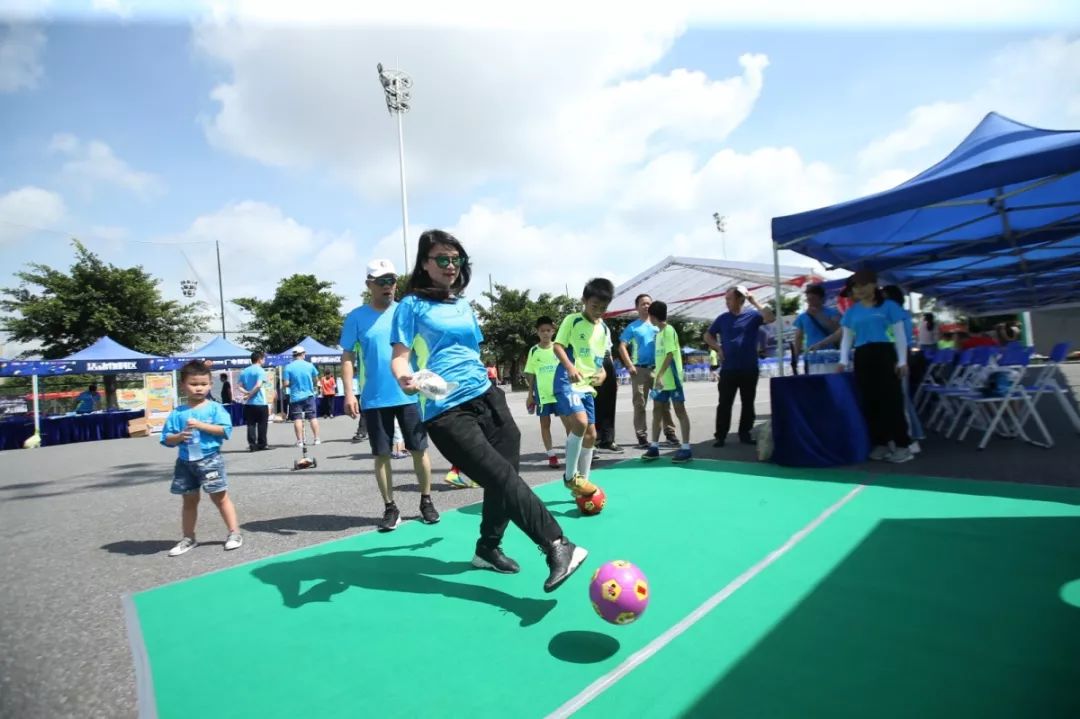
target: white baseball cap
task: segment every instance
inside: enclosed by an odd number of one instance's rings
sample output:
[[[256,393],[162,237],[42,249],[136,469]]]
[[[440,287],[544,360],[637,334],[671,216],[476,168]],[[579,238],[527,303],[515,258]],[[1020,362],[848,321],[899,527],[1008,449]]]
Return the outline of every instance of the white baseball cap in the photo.
[[[298,345],[292,349],[293,356],[307,353],[304,347]]]
[[[744,285],[740,285],[735,286],[735,290],[743,297],[749,297],[750,293],[749,289]]]
[[[368,263],[367,268],[367,276],[373,278],[389,275],[397,275],[396,269],[391,261],[387,259],[375,259]]]

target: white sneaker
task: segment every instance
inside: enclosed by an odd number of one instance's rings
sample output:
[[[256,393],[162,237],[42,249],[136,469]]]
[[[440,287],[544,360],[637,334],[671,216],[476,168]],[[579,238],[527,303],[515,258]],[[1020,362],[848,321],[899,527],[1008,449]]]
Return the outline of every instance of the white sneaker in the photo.
[[[921,447],[918,441],[912,441],[908,448],[912,454],[919,454],[921,451]]]
[[[316,438],[314,441],[314,444],[317,445],[321,445],[321,439]]]
[[[179,556],[193,549],[197,544],[195,538],[185,537],[167,553],[169,557],[174,557]]]
[[[305,444],[303,440],[301,440],[297,442],[296,445],[298,448],[302,448],[306,445]]]
[[[875,461],[881,461],[886,459],[892,452],[888,446],[884,445],[874,446],[869,455],[869,459]]]
[[[241,534],[237,532],[232,532],[228,534],[227,539],[224,545],[225,551],[237,549],[243,545],[243,539]]]
[[[904,463],[914,459],[914,455],[909,447],[905,448],[898,448],[889,455],[886,459],[891,463]]]

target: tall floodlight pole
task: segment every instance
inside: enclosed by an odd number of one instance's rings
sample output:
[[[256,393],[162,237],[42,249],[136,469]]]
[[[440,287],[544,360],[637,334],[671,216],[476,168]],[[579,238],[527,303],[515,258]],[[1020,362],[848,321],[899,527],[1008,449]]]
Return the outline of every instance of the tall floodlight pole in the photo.
[[[726,261],[726,228],[725,226],[726,216],[721,216],[718,212],[714,212],[713,217],[718,231],[721,235],[722,243],[722,256]]]
[[[408,244],[409,229],[408,224],[407,199],[405,174],[403,130],[403,116],[410,108],[412,80],[407,74],[399,70],[385,70],[380,62],[377,67],[380,83],[384,91],[388,112],[392,115],[396,114],[398,127],[399,162],[402,216],[403,244],[406,271],[409,271]]]
[[[221,325],[222,339],[226,338],[225,319],[225,311],[223,291],[223,285],[219,241],[215,240],[217,260],[217,266],[219,285],[219,297],[221,317]]]

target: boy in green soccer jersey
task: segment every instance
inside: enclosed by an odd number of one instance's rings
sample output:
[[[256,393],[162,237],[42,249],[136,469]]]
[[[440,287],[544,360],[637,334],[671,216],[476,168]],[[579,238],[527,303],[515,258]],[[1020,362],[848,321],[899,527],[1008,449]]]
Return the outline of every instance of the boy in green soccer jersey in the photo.
[[[560,467],[553,445],[551,431],[551,416],[555,414],[556,404],[553,390],[554,376],[559,363],[553,348],[553,339],[555,332],[555,326],[551,317],[543,316],[536,321],[536,331],[540,341],[530,349],[524,371],[528,385],[527,408],[530,413],[535,412],[540,421],[541,435],[548,458],[549,467],[556,470]]]
[[[690,421],[685,405],[682,353],[679,338],[674,328],[667,323],[667,307],[664,302],[654,301],[649,307],[649,314],[659,329],[656,338],[654,385],[651,394],[654,400],[652,429],[650,446],[641,458],[645,461],[659,458],[659,438],[661,430],[662,417],[669,414],[663,410],[666,404],[671,404],[679,423],[682,439],[681,447],[673,454],[672,461],[677,463],[686,462],[693,458],[689,441]]]
[[[554,374],[553,389],[557,411],[567,431],[564,485],[576,496],[591,496],[598,489],[588,479],[596,439],[595,414],[595,390],[604,380],[603,360],[611,348],[610,331],[602,318],[614,294],[614,287],[610,280],[595,277],[584,286],[582,312],[572,314],[562,321],[555,339],[554,352],[560,363]]]

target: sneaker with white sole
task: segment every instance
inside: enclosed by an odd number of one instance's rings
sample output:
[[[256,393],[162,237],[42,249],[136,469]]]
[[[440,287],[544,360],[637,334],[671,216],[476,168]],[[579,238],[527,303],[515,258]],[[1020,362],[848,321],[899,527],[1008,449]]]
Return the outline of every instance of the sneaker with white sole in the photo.
[[[196,540],[191,537],[183,537],[168,553],[168,557],[175,557],[184,554],[194,548],[197,544]]]
[[[224,545],[226,551],[240,548],[243,544],[243,536],[238,532],[230,532],[228,535]]]
[[[911,442],[908,448],[912,454],[919,454],[921,451],[921,447],[918,440]]]
[[[875,461],[882,461],[888,458],[892,451],[887,445],[879,445],[874,447],[873,447],[869,455],[869,459]]]
[[[299,440],[296,444],[297,447],[302,448],[306,445],[305,444],[303,440]]]
[[[314,444],[317,445],[321,445],[321,439],[317,438],[314,440]]]
[[[547,557],[547,563],[550,571],[548,577],[543,586],[545,592],[552,592],[564,583],[580,566],[589,553],[582,547],[576,545],[565,538],[561,537],[543,550]]]
[[[903,448],[898,448],[888,455],[886,461],[893,463],[904,463],[914,459],[914,454],[908,446]]]

